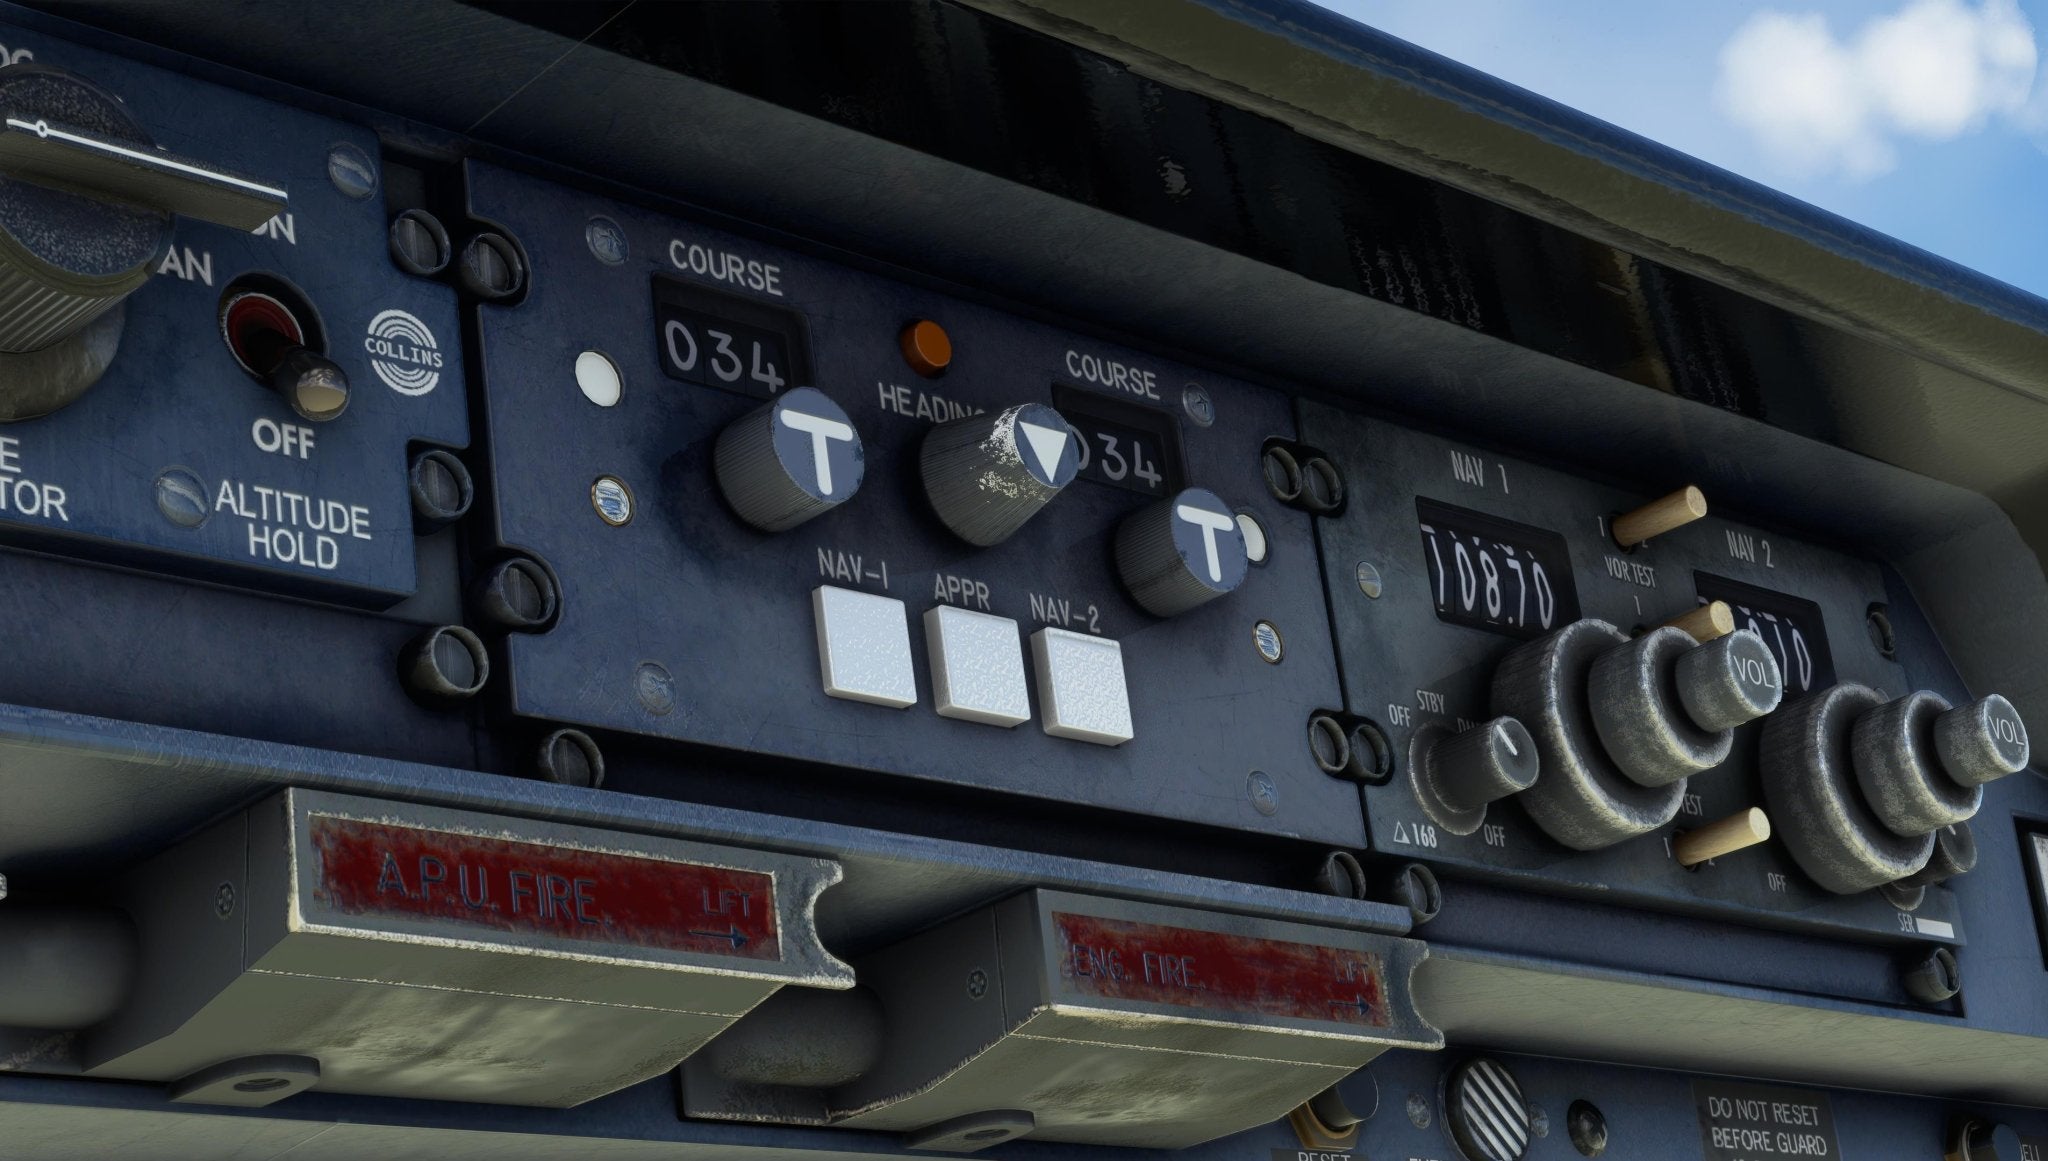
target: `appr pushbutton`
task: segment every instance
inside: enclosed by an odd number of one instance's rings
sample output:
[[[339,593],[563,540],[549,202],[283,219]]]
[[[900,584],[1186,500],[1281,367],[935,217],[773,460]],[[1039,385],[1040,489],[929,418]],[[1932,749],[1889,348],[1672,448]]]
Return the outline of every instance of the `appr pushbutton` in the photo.
[[[1030,711],[1018,625],[1013,619],[942,605],[929,609],[924,616],[936,709],[940,715],[1010,728],[1030,719]]]

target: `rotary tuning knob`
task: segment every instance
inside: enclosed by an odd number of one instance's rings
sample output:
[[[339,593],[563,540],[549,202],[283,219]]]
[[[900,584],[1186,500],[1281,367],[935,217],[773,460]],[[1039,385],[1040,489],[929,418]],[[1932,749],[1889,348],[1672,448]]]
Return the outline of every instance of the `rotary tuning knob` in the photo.
[[[1995,695],[1956,709],[1932,692],[1919,691],[1888,702],[1868,687],[1844,683],[1802,702],[1766,725],[1762,745],[1764,787],[1789,849],[1807,875],[1826,889],[1845,894],[1893,883],[1926,884],[1924,873],[1945,833],[1947,846],[1962,849],[1954,831],[1980,809],[1983,783],[2025,768],[2030,758],[2025,727],[2008,700]]]
[[[1024,404],[994,415],[975,415],[935,426],[927,435],[921,449],[921,473],[931,507],[947,527],[970,544],[986,548],[1006,540],[1074,479],[1079,469],[1079,438],[1056,410],[1041,404]]]
[[[1720,765],[1728,758],[1733,742],[1732,729],[1776,709],[1782,695],[1782,676],[1768,646],[1752,631],[1733,632],[1701,646],[1685,629],[1664,626],[1597,658],[1588,677],[1593,720],[1602,744],[1620,769],[1641,786],[1663,786]]]
[[[788,530],[852,498],[864,477],[864,449],[850,418],[837,404],[814,388],[800,387],[785,393],[731,423],[719,434],[714,455],[715,471],[722,494],[739,518],[768,533]]]
[[[1133,599],[1148,612],[1161,617],[1175,616],[1237,589],[1249,572],[1249,559],[1243,534],[1231,509],[1216,494],[1200,488],[1187,488],[1126,518],[1116,534],[1115,555],[1120,576]]]
[[[1418,726],[1411,739],[1408,767],[1412,790],[1425,813],[1444,830],[1455,835],[1471,835],[1483,824],[1489,803],[1531,788],[1541,770],[1539,752],[1527,729],[1514,718],[1505,716],[1455,733],[1437,722]]]
[[[245,231],[254,230],[286,206],[286,190],[160,150],[117,98],[63,70],[23,64],[0,72],[0,302],[9,303],[0,325],[0,383],[0,421],[33,417],[68,404],[92,384],[110,361],[121,329],[115,306],[144,283],[169,244],[174,217],[182,215]]]
[[[1493,681],[1493,709],[1526,722],[1541,754],[1542,778],[1521,797],[1531,816],[1550,836],[1575,849],[1598,849],[1668,824],[1677,814],[1689,776],[1721,765],[1732,751],[1732,729],[1776,709],[1782,695],[1782,676],[1766,644],[1751,631],[1731,633],[1701,644],[1685,629],[1667,625],[1632,640],[1604,621],[1584,620],[1516,649],[1500,664]]]

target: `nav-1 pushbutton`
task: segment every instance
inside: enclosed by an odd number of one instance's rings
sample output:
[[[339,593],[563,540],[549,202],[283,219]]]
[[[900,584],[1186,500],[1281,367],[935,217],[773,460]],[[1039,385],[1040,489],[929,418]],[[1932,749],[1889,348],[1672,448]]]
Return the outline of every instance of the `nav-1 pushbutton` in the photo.
[[[921,475],[932,509],[951,531],[969,543],[984,548],[1005,541],[1077,476],[1080,464],[1080,439],[1059,413],[1049,406],[1034,403],[1011,407],[995,415],[973,415],[933,427],[925,437],[920,454]]]
[[[1112,746],[1130,741],[1134,735],[1120,643],[1115,640],[1048,626],[1030,638],[1044,731],[1054,736]]]
[[[1030,710],[1018,624],[1012,619],[941,604],[926,611],[923,619],[932,674],[935,706],[938,715],[1010,728],[1030,719]]]
[[[902,709],[918,701],[904,603],[899,599],[833,586],[820,586],[812,591],[823,690],[829,696]]]
[[[1187,488],[1126,518],[1116,533],[1115,560],[1126,589],[1140,606],[1158,617],[1173,617],[1233,591],[1245,580],[1250,567],[1246,543],[1233,510],[1213,493],[1201,488]]]
[[[738,517],[762,531],[784,532],[850,499],[861,485],[865,467],[863,445],[847,413],[828,397],[813,388],[797,387],[730,423],[719,435],[714,454],[716,475],[722,493]]]

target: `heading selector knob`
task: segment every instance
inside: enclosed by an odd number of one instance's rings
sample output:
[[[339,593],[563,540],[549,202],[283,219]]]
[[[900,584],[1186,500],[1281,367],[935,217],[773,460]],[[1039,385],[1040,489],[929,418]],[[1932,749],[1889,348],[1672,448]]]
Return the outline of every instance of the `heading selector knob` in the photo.
[[[1250,558],[1234,513],[1219,497],[1203,488],[1187,488],[1126,518],[1116,533],[1115,554],[1120,576],[1134,600],[1155,616],[1172,617],[1234,591],[1246,579]]]
[[[927,434],[921,450],[921,475],[932,508],[949,529],[969,543],[985,548],[1006,540],[1074,479],[1079,469],[1079,439],[1055,409],[1036,403],[1009,408],[996,415],[974,415],[935,426]]]
[[[714,453],[715,471],[722,494],[740,519],[766,532],[786,531],[853,497],[864,477],[864,448],[847,413],[823,393],[805,386],[789,391],[732,422],[719,434]]]
[[[28,418],[63,406],[89,387],[110,360],[120,332],[117,315],[87,338],[82,333],[145,282],[169,245],[174,215],[184,215],[246,231],[258,228],[287,204],[284,189],[160,151],[119,100],[73,74],[53,68],[20,63],[0,71],[0,303],[0,353],[12,355],[41,351],[80,335],[79,349],[69,358],[10,360],[0,398],[0,420]]]

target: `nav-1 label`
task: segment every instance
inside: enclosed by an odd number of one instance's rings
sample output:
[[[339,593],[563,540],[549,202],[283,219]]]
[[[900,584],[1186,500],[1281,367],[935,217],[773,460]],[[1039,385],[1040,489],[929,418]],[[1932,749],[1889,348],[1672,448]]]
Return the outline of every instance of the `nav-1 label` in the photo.
[[[1813,1091],[1720,1081],[1694,1081],[1694,1089],[1705,1161],[1772,1161],[1783,1158],[1836,1158],[1840,1156],[1834,1120],[1827,1095]]]
[[[529,934],[759,960],[776,960],[780,953],[772,876],[763,873],[616,853],[589,851],[317,814],[310,823],[312,845],[318,857],[315,899],[342,914],[432,920],[514,934]]]
[[[1389,1023],[1382,960],[1377,954],[1357,950],[1056,912],[1051,916],[1059,945],[1061,986],[1068,993],[1114,1000],[1131,1000],[1213,1010],[1384,1027]]]

